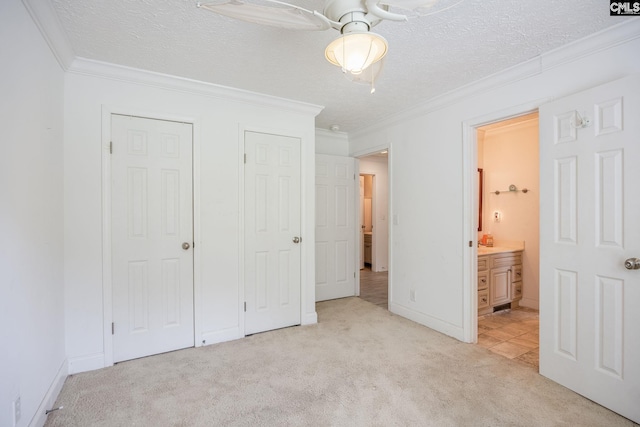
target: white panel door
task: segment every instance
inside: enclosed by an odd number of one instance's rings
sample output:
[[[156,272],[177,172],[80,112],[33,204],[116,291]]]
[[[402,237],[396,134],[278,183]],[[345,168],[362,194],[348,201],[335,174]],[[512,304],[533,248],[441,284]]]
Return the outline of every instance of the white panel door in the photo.
[[[551,102],[540,109],[541,209],[540,308],[540,373],[636,422],[640,422],[640,271],[625,269],[625,260],[640,256],[640,77],[632,76]],[[589,119],[590,123],[581,124],[581,118]]]
[[[316,155],[316,226],[315,235],[316,271],[316,301],[321,301],[352,296],[356,295],[355,279],[356,253],[355,241],[356,237],[356,217],[354,209],[355,199],[355,158],[325,155]]]
[[[192,126],[188,124],[117,115],[112,115],[111,124],[112,145],[111,164],[112,186],[112,300],[114,329],[113,342],[114,362],[190,347],[194,345],[193,282],[193,253],[190,247],[193,241],[192,202]],[[183,243],[189,244],[189,248],[183,249]]]
[[[245,136],[245,266],[244,271],[246,308],[245,317],[245,335],[300,324],[301,314],[301,244],[305,243],[300,235],[301,227],[300,138],[268,134],[246,131]]]

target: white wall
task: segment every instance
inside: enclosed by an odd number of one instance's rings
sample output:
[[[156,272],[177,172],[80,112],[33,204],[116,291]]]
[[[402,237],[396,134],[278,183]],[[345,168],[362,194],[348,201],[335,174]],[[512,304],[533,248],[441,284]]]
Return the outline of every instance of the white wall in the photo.
[[[370,157],[361,158],[359,164],[359,174],[366,174],[375,175],[373,199],[375,204],[375,209],[372,213],[373,231],[372,239],[373,237],[372,269],[377,272],[388,270],[388,188],[388,175],[387,158],[368,156]]]
[[[362,132],[349,135],[351,153],[364,152],[374,147],[389,146],[392,155],[390,159],[392,205],[390,215],[394,222],[391,235],[391,291],[390,310],[457,338],[471,340],[471,276],[474,265],[472,259],[476,249],[468,247],[468,241],[475,241],[476,230],[471,228],[470,182],[464,178],[474,172],[477,165],[475,155],[466,157],[468,148],[476,142],[463,139],[464,123],[495,120],[514,110],[524,114],[547,99],[560,97],[633,73],[640,72],[640,57],[634,53],[640,51],[640,21],[629,21],[629,23],[553,52],[448,95],[430,101]],[[410,290],[415,290],[415,302],[409,300]]]
[[[487,130],[484,135],[483,152],[484,181],[485,185],[483,234],[493,234],[495,246],[500,246],[500,243],[513,241],[524,242],[525,248],[523,255],[523,298],[519,305],[535,309],[539,308],[539,188],[538,121],[534,119],[504,127]],[[512,183],[520,189],[526,188],[529,192],[503,192],[496,196],[495,190],[507,190]],[[493,214],[496,210],[501,213],[500,222],[494,222]]]
[[[17,0],[3,0],[0,4],[0,128],[2,132],[2,154],[0,158],[0,231],[3,240],[0,249],[0,426],[13,426],[13,401],[19,396],[21,400],[22,415],[18,426],[43,424],[45,406],[50,405],[67,373],[64,346],[63,261],[63,71],[21,2]]]
[[[348,135],[343,132],[335,132],[317,128],[315,133],[316,141],[316,146],[315,150],[316,154],[321,154],[341,156],[349,156],[349,148]]]
[[[109,336],[102,335],[109,330],[103,319],[103,300],[102,249],[101,161],[103,150],[101,141],[103,130],[102,109],[161,118],[179,118],[194,123],[195,215],[196,227],[195,246],[196,268],[196,345],[209,344],[243,336],[243,324],[240,252],[241,248],[240,198],[242,193],[242,128],[302,137],[303,236],[314,234],[314,116],[320,109],[315,107],[148,73],[80,60],[75,63],[66,78],[65,103],[65,266],[67,349],[71,372],[100,368],[109,362]],[[303,323],[315,323],[315,280],[313,244],[303,246]]]

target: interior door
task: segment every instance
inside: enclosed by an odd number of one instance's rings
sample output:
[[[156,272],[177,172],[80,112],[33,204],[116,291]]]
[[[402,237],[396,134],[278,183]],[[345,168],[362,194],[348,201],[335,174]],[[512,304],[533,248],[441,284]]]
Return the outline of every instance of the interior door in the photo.
[[[301,316],[301,245],[306,243],[301,234],[301,179],[300,139],[286,136],[266,134],[246,131],[245,136],[245,240],[245,266],[244,270],[245,290],[245,335],[300,324]]]
[[[193,286],[192,160],[192,124],[187,124],[112,114],[111,123],[112,147],[111,162],[112,188],[112,278],[113,342],[114,362],[190,347],[194,345]]]
[[[356,234],[354,205],[355,179],[355,158],[325,155],[316,155],[316,224],[315,235],[316,271],[316,301],[322,301],[356,295],[355,276],[355,256],[356,252],[355,241]]]
[[[640,270],[625,269],[625,260],[640,256],[640,167],[640,78],[636,75],[612,82],[544,105],[540,110],[541,209],[540,340],[540,373],[565,386],[635,421],[640,423],[640,309]]]

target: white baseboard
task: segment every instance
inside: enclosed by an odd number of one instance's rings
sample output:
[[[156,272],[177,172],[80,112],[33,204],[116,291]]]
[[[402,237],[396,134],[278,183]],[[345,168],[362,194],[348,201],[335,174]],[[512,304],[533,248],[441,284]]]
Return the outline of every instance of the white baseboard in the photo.
[[[76,357],[69,359],[68,367],[68,371],[69,375],[104,368],[105,366],[105,359],[103,353],[97,353],[93,354],[84,356]]]
[[[65,359],[62,363],[52,383],[46,393],[28,427],[43,427],[46,421],[46,410],[52,409],[68,375],[68,361]]]
[[[440,319],[435,318],[413,310],[393,302],[389,302],[389,311],[430,328],[434,330],[464,342],[464,331],[462,327],[451,324]]]
[[[317,312],[315,311],[311,313],[305,313],[301,320],[301,325],[307,325],[314,324],[318,323]]]

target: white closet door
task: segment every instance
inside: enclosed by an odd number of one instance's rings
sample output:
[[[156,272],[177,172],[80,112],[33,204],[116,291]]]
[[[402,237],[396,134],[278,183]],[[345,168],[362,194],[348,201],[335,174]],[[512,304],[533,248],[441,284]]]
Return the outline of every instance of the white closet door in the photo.
[[[301,179],[300,138],[252,132],[245,132],[245,269],[244,273],[246,310],[245,315],[245,335],[300,324],[301,320],[301,244],[308,244],[301,234]]]
[[[112,152],[111,156],[112,194],[112,257],[113,355],[116,362],[194,346],[193,281],[192,162],[192,126],[188,124],[116,115],[112,115]]]

